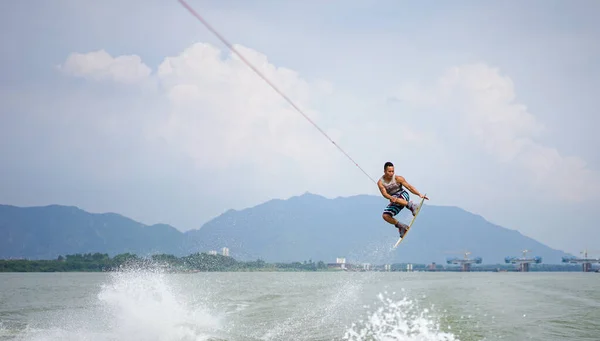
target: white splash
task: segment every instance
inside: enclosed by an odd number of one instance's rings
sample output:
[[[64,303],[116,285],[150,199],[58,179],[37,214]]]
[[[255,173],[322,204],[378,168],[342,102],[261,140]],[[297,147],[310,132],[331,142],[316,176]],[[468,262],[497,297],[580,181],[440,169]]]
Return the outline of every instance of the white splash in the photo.
[[[170,274],[166,274],[159,268],[150,267],[142,269],[129,268],[109,274],[109,281],[102,284],[96,298],[90,297],[88,305],[83,310],[57,314],[44,326],[28,327],[19,339],[27,341],[68,341],[72,340],[109,341],[165,341],[169,340],[188,341],[198,341],[209,340],[219,329],[219,319],[213,316],[202,306],[190,306],[185,304],[187,295],[178,293]]]
[[[204,332],[208,332],[218,327],[218,320],[201,307],[192,308],[186,305],[181,298],[174,290],[173,286],[167,279],[168,275],[161,272],[146,269],[113,273],[113,282],[103,285],[98,297],[106,314],[109,318],[111,329],[118,330],[120,334],[127,335],[128,340],[204,340]]]
[[[354,323],[346,332],[344,336],[344,340],[357,341],[367,340],[388,341],[392,340],[397,341],[401,340],[406,341],[458,341],[453,334],[441,331],[439,325],[430,314],[430,309],[420,309],[415,301],[411,300],[406,297],[398,301],[394,301],[379,294],[378,298],[381,305],[375,312],[371,313],[369,311],[367,320]]]

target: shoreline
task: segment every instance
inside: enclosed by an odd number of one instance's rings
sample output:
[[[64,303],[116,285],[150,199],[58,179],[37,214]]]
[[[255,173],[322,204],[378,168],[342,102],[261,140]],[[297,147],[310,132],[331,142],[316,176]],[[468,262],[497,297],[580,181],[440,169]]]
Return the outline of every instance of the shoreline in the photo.
[[[143,258],[132,254],[120,254],[111,258],[106,254],[94,253],[96,254],[80,254],[61,256],[54,260],[0,259],[0,273],[37,273],[60,272],[116,272],[129,270],[155,270],[159,269],[165,273],[179,273],[183,274],[205,272],[523,272],[512,264],[480,264],[472,265],[467,271],[463,271],[460,266],[452,265],[400,263],[382,265],[338,263],[331,263],[327,264],[322,261],[315,262],[311,261],[280,263],[268,263],[259,259],[255,261],[238,261],[228,256],[200,253],[178,258],[172,255],[155,255]],[[580,265],[568,264],[531,264],[527,272],[583,272]],[[598,268],[592,268],[590,272],[599,272]]]

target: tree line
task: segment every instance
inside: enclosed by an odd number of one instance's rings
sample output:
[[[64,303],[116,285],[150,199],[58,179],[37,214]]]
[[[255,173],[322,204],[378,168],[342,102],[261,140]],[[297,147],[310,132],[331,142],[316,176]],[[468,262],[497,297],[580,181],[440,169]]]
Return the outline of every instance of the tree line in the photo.
[[[97,272],[116,271],[123,268],[162,267],[169,271],[183,272],[196,271],[320,271],[328,269],[327,265],[322,261],[316,262],[310,261],[286,263],[268,263],[260,259],[253,261],[238,261],[231,257],[217,254],[197,253],[182,257],[178,257],[168,254],[158,254],[147,257],[140,257],[134,254],[128,253],[119,254],[112,257],[105,253],[79,253],[70,255],[60,256],[53,260],[38,260],[16,259],[0,260],[0,272]]]

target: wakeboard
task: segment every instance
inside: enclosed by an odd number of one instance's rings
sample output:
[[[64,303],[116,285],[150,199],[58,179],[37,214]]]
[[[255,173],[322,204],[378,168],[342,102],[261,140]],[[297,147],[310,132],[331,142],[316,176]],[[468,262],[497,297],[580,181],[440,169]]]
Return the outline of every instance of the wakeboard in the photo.
[[[425,198],[422,198],[417,209],[417,211],[415,215],[413,217],[406,231],[403,236],[398,239],[393,248],[395,248],[400,244],[403,239],[405,239],[413,224],[417,217],[420,212],[422,206],[424,202]],[[427,194],[423,195],[426,196],[426,195]]]

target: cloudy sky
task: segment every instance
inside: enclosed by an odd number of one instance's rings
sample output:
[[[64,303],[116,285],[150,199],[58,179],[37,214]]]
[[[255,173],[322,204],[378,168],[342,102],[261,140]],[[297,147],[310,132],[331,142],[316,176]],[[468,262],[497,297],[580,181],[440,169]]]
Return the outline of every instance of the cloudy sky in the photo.
[[[430,204],[458,206],[550,245],[569,252],[599,248],[600,141],[598,108],[600,103],[600,23],[594,22],[600,13],[600,3],[592,0],[511,2],[497,1],[409,2],[387,1],[187,1],[293,100],[373,178],[380,177],[384,161],[394,161],[397,172],[431,198]],[[182,230],[194,229],[226,210],[254,206],[272,198],[284,198],[309,192],[331,197],[378,193],[375,184],[175,0],[87,1],[61,0],[49,2],[0,2],[0,46],[0,203],[24,206],[56,204],[75,205],[90,212],[117,212],[146,223],[169,223]],[[372,228],[384,223],[376,216]]]

